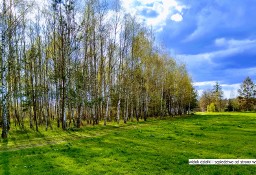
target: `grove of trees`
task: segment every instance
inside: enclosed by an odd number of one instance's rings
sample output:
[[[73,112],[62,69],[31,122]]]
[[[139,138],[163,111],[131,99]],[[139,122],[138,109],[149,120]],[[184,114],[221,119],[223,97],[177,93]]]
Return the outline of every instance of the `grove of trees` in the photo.
[[[0,6],[0,29],[1,39],[0,43],[1,51],[0,55],[1,69],[1,103],[0,107],[2,134],[2,138],[7,138],[8,132],[13,125],[18,126],[22,129],[29,127],[38,131],[40,126],[44,126],[46,130],[50,128],[55,124],[65,130],[70,127],[80,127],[84,123],[95,125],[102,121],[106,123],[115,120],[118,124],[122,119],[125,124],[128,120],[145,120],[151,116],[170,116],[187,113],[196,103],[196,92],[193,87],[191,79],[184,65],[177,62],[155,43],[153,31],[148,29],[138,22],[135,17],[124,13],[118,0],[111,4],[101,0],[86,0],[82,1],[68,0],[48,0],[44,8],[39,8],[34,4],[24,0],[2,0]],[[221,91],[217,90],[215,94],[216,106],[220,111]],[[35,17],[31,18],[31,12],[35,9],[40,9],[33,13]]]
[[[201,109],[201,111],[215,112],[219,112],[224,111],[225,105],[223,99],[223,91],[221,86],[217,81],[215,85],[214,85],[212,90],[207,90],[203,91],[203,92],[199,101],[199,105]]]
[[[256,107],[256,86],[255,84],[250,77],[246,77],[244,81],[241,84],[239,89],[238,90],[238,95],[236,98],[224,99],[223,96],[223,92],[221,87],[218,82],[215,84],[212,90],[204,90],[202,94],[199,101],[200,110],[203,111],[213,112],[230,111],[255,111]]]

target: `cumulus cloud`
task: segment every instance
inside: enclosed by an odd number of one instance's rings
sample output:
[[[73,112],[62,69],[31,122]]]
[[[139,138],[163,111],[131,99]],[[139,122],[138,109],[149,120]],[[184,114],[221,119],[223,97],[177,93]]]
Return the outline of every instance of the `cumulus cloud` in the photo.
[[[218,46],[222,46],[231,48],[236,47],[246,47],[251,46],[255,47],[256,45],[256,40],[248,39],[239,40],[235,39],[234,39],[219,38],[215,39],[215,45]]]
[[[179,22],[183,20],[182,14],[183,10],[187,8],[186,6],[181,4],[176,0],[133,0],[129,1],[125,0],[122,0],[122,4],[125,10],[133,15],[135,15],[140,19],[146,23],[147,25],[152,26],[155,28],[160,28],[166,25],[166,22],[171,19],[172,20],[176,22]],[[147,11],[144,10],[146,9]]]
[[[158,12],[154,10],[150,7],[144,7],[143,11],[142,9],[140,13],[140,14],[146,17],[151,18],[155,18],[160,14]]]
[[[227,61],[227,59],[232,59],[230,58],[239,54],[247,54],[253,51],[256,47],[256,40],[251,40],[247,39],[241,40],[230,39],[230,40],[224,38],[220,38],[215,40],[215,45],[218,46],[223,46],[223,48],[214,51],[202,53],[194,54],[181,54],[177,56],[184,61],[189,66],[192,68],[195,67],[200,67],[198,66],[202,65],[205,67],[216,67],[216,66],[225,64],[226,62],[223,62],[223,58]],[[233,61],[235,61],[234,58]]]
[[[181,22],[183,19],[182,15],[178,13],[175,14],[171,16],[171,20],[178,22]]]
[[[205,81],[203,82],[194,82],[193,85],[196,86],[214,86],[216,83],[216,81]]]

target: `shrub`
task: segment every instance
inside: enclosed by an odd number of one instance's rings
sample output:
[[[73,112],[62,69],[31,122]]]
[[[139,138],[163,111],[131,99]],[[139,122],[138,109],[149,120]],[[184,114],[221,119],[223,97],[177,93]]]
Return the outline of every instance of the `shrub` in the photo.
[[[207,106],[207,112],[216,112],[216,107],[214,103],[211,103],[211,104]]]

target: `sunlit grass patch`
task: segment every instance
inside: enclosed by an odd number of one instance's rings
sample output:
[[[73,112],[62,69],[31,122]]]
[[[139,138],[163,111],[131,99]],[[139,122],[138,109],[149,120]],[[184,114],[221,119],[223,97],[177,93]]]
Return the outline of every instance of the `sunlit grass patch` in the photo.
[[[51,130],[45,131],[41,129],[39,134],[29,129],[25,132],[17,130],[11,130],[8,142],[1,140],[0,155],[0,174],[226,174],[230,175],[237,174],[256,174],[255,166],[194,166],[188,165],[188,159],[203,159],[210,158],[217,159],[221,158],[226,159],[255,159],[256,155],[255,150],[256,141],[255,137],[256,133],[256,115],[249,113],[206,113],[203,115],[200,113],[193,116],[166,118],[162,120],[151,119],[146,122],[139,123],[134,122],[127,125],[123,124],[118,125],[114,123],[107,126],[100,125],[98,126],[85,126],[78,130],[73,130],[63,131],[57,128]]]

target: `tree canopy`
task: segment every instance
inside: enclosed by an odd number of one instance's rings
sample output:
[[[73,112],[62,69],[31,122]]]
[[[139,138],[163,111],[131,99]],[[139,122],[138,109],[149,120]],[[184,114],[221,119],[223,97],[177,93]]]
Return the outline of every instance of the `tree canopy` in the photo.
[[[38,132],[40,126],[45,126],[45,129],[52,128],[52,124],[55,123],[64,130],[71,127],[80,127],[84,122],[95,125],[104,119],[104,125],[113,120],[119,123],[122,119],[125,123],[129,120],[145,120],[151,116],[181,115],[192,109],[196,99],[196,94],[192,85],[192,81],[184,65],[176,61],[160,47],[154,40],[153,31],[148,29],[136,20],[133,16],[123,13],[117,0],[115,6],[110,8],[107,1],[92,0],[84,1],[82,5],[73,0],[60,1],[56,0],[48,1],[45,7],[37,11],[37,15],[32,19],[28,12],[36,9],[36,5],[24,1],[2,0],[1,5],[1,56],[1,84],[2,88],[1,95],[1,123],[3,131],[2,137],[6,138],[12,120],[15,126],[19,126],[24,130],[26,123]]]
[[[256,91],[256,87],[254,83],[251,79],[250,77],[246,77],[246,78],[242,83],[240,86],[240,89],[238,91],[239,95],[238,99],[242,110],[246,110],[248,111],[253,110],[255,103]]]

